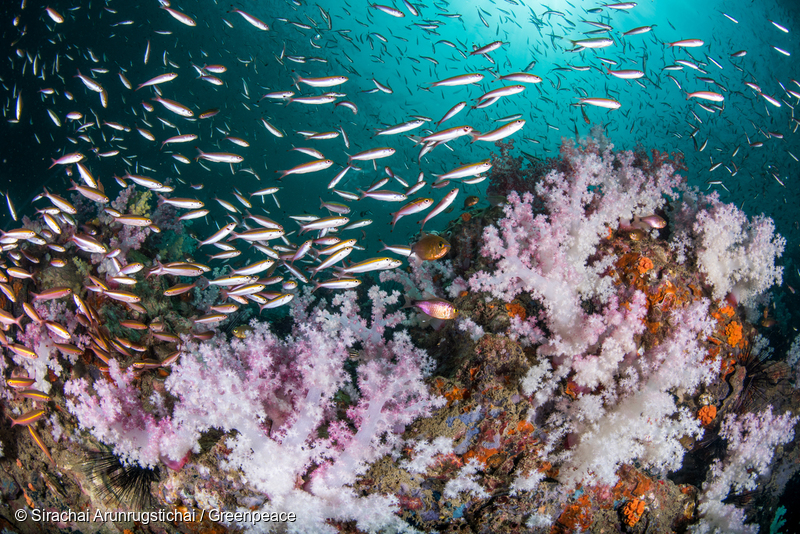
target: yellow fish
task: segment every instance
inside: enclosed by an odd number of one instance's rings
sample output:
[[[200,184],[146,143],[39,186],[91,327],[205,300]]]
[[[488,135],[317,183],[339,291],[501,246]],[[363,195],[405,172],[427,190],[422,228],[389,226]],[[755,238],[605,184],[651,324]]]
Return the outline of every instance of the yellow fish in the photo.
[[[248,325],[239,325],[232,330],[232,334],[236,337],[240,339],[245,339],[254,329]]]
[[[420,260],[427,261],[440,259],[447,255],[451,247],[450,243],[439,235],[433,234],[423,234],[421,238],[411,246],[411,253],[417,256]]]

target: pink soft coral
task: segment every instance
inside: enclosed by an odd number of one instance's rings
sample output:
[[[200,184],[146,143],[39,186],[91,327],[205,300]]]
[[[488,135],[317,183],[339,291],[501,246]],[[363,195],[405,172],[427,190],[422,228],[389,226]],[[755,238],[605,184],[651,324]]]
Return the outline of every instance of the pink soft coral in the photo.
[[[611,280],[603,275],[613,258],[590,261],[602,239],[623,220],[650,214],[663,207],[668,196],[674,197],[681,180],[668,163],[646,171],[634,166],[634,155],[630,152],[613,153],[609,148],[602,154],[592,149],[578,150],[568,146],[563,152],[568,173],[550,171],[536,187],[536,197],[530,193],[509,195],[504,218],[484,231],[483,255],[496,261],[493,272],[480,271],[469,280],[472,290],[489,292],[493,297],[508,302],[521,293],[529,293],[542,302],[546,311],[546,322],[552,334],[546,352],[554,354],[568,354],[578,352],[595,343],[605,331],[605,320],[599,314],[587,314],[580,305],[583,300],[597,297],[605,303],[614,292]],[[536,212],[534,206],[543,203],[544,211]]]

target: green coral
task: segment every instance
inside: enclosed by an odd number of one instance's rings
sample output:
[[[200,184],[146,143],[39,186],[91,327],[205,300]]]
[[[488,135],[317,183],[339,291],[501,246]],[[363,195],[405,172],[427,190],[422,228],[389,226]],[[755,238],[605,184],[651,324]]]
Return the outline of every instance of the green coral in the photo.
[[[194,240],[184,234],[180,234],[173,232],[161,233],[161,242],[159,248],[159,256],[165,261],[179,261],[183,259],[186,253],[192,253],[195,249]]]
[[[76,256],[72,256],[72,261],[76,268],[77,272],[82,279],[85,279],[91,272],[91,266],[85,261]]]

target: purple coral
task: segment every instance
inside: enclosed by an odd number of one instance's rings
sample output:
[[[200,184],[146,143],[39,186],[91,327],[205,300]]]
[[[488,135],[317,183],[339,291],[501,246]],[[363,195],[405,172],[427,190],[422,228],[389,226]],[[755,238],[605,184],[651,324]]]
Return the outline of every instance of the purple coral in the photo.
[[[206,343],[186,342],[182,355],[165,384],[168,392],[177,399],[170,413],[154,398],[155,411],[147,412],[132,385],[132,371],[124,372],[112,361],[110,382],[95,383],[96,396],[91,394],[85,379],[72,380],[65,386],[69,409],[97,438],[115,446],[115,452],[127,460],[150,466],[159,461],[178,462],[197,447],[201,433],[211,428],[237,432],[226,443],[231,451],[222,467],[241,470],[252,486],[272,499],[264,509],[306,511],[311,521],[318,516],[320,525],[358,502],[360,511],[354,515],[360,526],[379,519],[385,523],[400,521],[393,515],[395,499],[380,496],[360,497],[347,488],[371,461],[386,453],[399,450],[405,426],[443,402],[431,396],[423,380],[433,369],[426,352],[415,348],[405,332],[395,332],[390,342],[384,339],[387,329],[398,325],[405,316],[400,311],[386,316],[386,306],[396,303],[398,295],[371,288],[373,312],[369,323],[358,315],[354,292],[344,292],[334,301],[339,313],[330,312],[307,296],[298,300],[293,314],[306,320],[298,321],[290,337],[278,338],[266,323],[252,322],[253,329],[245,340],[217,337]],[[333,409],[333,396],[344,387],[354,396],[345,421]],[[362,346],[356,384],[343,369],[355,342]],[[297,488],[297,479],[308,475],[311,483],[303,489]],[[265,463],[263,458],[282,458],[281,462]],[[327,438],[319,430],[327,428]]]

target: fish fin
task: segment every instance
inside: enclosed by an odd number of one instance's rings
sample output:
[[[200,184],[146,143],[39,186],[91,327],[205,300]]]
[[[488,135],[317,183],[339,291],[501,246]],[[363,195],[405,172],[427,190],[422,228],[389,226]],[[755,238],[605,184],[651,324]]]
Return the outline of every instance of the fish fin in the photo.
[[[445,321],[441,319],[431,317],[429,321],[430,326],[436,331],[438,331],[442,328],[445,323]]]

